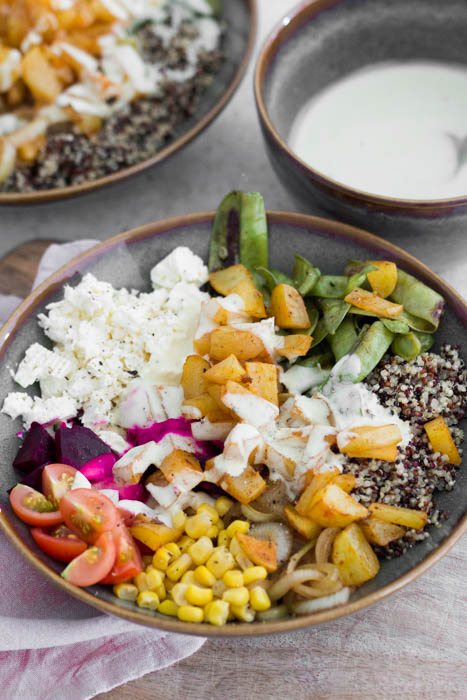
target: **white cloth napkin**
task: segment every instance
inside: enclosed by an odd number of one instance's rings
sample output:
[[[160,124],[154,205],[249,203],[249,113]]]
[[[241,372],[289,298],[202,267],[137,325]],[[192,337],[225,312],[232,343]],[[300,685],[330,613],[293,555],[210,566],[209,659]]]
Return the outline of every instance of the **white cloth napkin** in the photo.
[[[43,700],[60,697],[69,700],[84,700],[147,673],[164,668],[196,652],[204,643],[204,639],[150,630],[100,613],[76,600],[53,585],[27,563],[4,536],[0,536],[0,697],[12,700]],[[72,243],[50,246],[42,258],[34,285],[38,285],[56,269],[98,242],[91,240],[83,240]],[[0,324],[8,317],[22,299],[12,296],[0,296]]]

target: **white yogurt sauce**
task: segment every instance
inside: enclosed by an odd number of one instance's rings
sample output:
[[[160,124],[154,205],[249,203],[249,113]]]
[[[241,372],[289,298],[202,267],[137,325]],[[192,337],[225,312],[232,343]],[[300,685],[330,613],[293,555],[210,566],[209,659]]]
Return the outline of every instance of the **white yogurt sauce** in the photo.
[[[302,107],[292,127],[289,144],[299,157],[323,174],[345,185],[382,196],[423,200],[467,195],[467,68],[462,65],[428,62],[378,63],[354,72],[320,92]]]

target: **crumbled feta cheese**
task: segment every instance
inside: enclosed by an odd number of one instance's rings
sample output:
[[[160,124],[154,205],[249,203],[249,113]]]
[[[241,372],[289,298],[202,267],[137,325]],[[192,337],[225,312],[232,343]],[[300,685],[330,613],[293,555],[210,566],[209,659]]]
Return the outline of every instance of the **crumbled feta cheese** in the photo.
[[[195,255],[188,247],[180,246],[152,269],[151,274],[151,280],[154,287],[161,287],[172,288],[179,282],[186,282],[195,284],[199,287],[208,281],[208,271],[206,267],[199,256]]]

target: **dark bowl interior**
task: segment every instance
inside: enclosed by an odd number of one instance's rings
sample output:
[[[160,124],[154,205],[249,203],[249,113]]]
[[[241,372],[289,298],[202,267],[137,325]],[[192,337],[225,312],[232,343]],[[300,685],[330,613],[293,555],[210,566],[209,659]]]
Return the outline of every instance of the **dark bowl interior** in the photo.
[[[22,194],[23,193],[0,193],[0,204],[20,204],[54,200],[83,193],[102,187],[130,176],[162,161],[183,147],[204,130],[226,105],[238,86],[248,64],[256,32],[256,0],[231,0],[222,3],[221,19],[226,23],[226,31],[223,38],[222,49],[226,56],[220,71],[215,75],[211,84],[202,95],[193,115],[177,126],[171,139],[157,154],[137,164],[93,181],[87,181],[80,185]]]
[[[217,635],[260,634],[306,626],[339,616],[365,606],[396,590],[422,572],[448,550],[460,535],[463,527],[462,520],[467,509],[467,471],[460,467],[457,486],[453,491],[441,493],[437,497],[438,506],[449,511],[449,517],[439,529],[431,528],[430,538],[407,552],[404,556],[389,562],[383,561],[379,575],[356,591],[348,605],[304,617],[266,624],[232,625],[220,628],[183,623],[138,608],[133,604],[117,600],[109,587],[97,586],[84,590],[76,589],[56,575],[63,567],[46,556],[37,548],[29,533],[29,529],[14,516],[9,505],[7,491],[18,479],[11,465],[19,443],[15,433],[21,429],[20,420],[12,421],[0,412],[0,514],[0,525],[28,559],[65,590],[100,609],[141,623],[180,632]],[[153,265],[178,245],[187,245],[206,260],[213,214],[209,213],[183,217],[149,225],[102,243],[63,268],[34,292],[4,326],[0,335],[0,406],[8,392],[16,390],[11,374],[32,342],[48,343],[35,321],[37,314],[44,311],[47,304],[62,298],[64,282],[76,285],[84,273],[90,271],[98,277],[119,287],[124,286],[150,291],[149,272]],[[392,260],[442,293],[447,301],[447,307],[436,340],[435,351],[444,343],[458,344],[464,336],[467,323],[467,306],[455,292],[422,264],[400,249],[367,233],[339,223],[304,215],[273,212],[269,214],[271,265],[291,274],[294,253],[300,252],[328,273],[340,273],[349,258],[383,258]]]

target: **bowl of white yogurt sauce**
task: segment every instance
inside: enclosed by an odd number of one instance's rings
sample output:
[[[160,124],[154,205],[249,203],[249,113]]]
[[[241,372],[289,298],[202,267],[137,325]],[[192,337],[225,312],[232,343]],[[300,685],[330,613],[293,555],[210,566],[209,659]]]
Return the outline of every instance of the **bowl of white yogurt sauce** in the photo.
[[[302,206],[313,212],[335,217],[387,237],[403,228],[407,235],[464,230],[467,217],[467,7],[462,0],[410,0],[315,0],[300,5],[283,18],[267,40],[258,59],[255,78],[255,97],[262,130],[271,163],[283,182]]]

